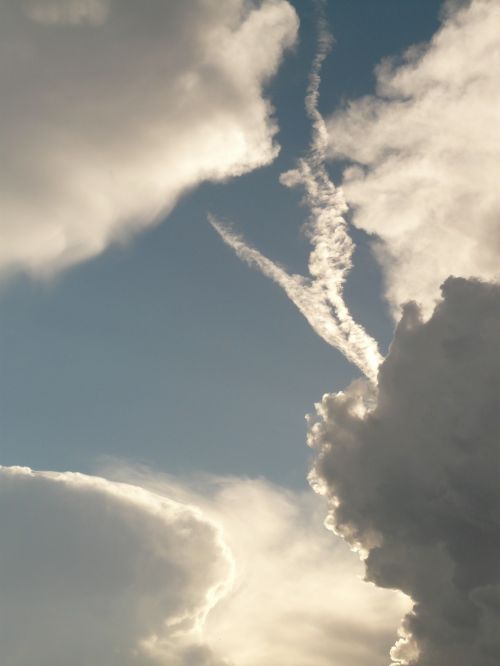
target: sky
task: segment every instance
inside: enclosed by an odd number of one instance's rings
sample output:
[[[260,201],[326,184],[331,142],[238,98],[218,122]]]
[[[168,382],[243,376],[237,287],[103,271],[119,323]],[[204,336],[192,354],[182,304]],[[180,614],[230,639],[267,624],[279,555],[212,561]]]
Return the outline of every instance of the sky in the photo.
[[[434,666],[438,664],[493,666],[499,659],[500,558],[498,417],[500,301],[498,254],[500,150],[500,7],[496,1],[290,0],[145,0],[4,0],[0,2],[0,143],[4,157],[0,170],[0,526],[5,536],[0,547],[0,648],[5,666],[286,666]]]

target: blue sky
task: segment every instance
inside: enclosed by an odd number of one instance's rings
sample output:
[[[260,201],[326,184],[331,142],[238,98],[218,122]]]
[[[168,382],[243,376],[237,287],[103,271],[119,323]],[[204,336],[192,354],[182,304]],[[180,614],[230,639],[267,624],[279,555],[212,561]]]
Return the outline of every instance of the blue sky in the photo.
[[[276,286],[240,263],[223,245],[206,222],[207,211],[233,222],[258,248],[295,271],[303,271],[310,248],[300,229],[306,214],[299,204],[301,195],[281,187],[277,179],[307,147],[311,132],[303,102],[309,68],[315,50],[315,11],[310,3],[295,3],[301,22],[299,42],[267,89],[279,126],[280,154],[273,164],[222,184],[205,184],[184,196],[165,222],[44,283],[22,276],[8,280],[1,288],[2,458],[5,464],[22,464],[38,468],[92,470],[100,456],[126,458],[173,473],[200,470],[216,473],[261,476],[294,487],[304,487],[309,455],[305,445],[305,416],[323,393],[344,387],[357,371],[316,336]],[[440,2],[384,2],[379,6],[367,1],[338,1],[327,5],[327,17],[337,41],[322,76],[320,108],[327,115],[346,99],[373,92],[375,66],[383,57],[400,53],[406,46],[428,39],[437,27]],[[362,232],[355,233],[356,263],[345,291],[354,314],[387,349],[394,328],[380,295],[380,275]]]

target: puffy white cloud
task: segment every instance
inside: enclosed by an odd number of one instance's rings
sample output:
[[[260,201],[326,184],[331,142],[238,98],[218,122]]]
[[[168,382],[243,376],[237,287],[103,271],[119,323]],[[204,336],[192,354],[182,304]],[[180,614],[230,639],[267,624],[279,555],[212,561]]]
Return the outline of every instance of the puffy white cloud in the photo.
[[[328,666],[370,666],[383,658],[394,638],[395,630],[408,605],[402,595],[374,588],[360,580],[361,563],[339,539],[336,543],[322,525],[323,501],[309,493],[293,493],[260,481],[236,479],[197,480],[195,485],[174,483],[126,471],[134,485],[71,473],[35,472],[25,468],[0,468],[0,589],[0,639],[5,666],[88,666],[269,666]]]
[[[377,69],[378,94],[348,104],[328,121],[332,156],[350,163],[344,174],[343,188],[348,204],[354,208],[353,224],[378,237],[375,248],[385,272],[388,298],[399,318],[399,306],[409,300],[418,300],[429,315],[439,295],[439,285],[450,275],[496,279],[500,276],[498,258],[500,239],[500,116],[500,88],[497,74],[500,69],[500,6],[497,0],[473,0],[469,3],[450,3],[443,26],[430,43],[409,48],[402,61],[386,60]]]
[[[101,252],[109,242],[162,219],[185,190],[205,180],[222,180],[270,162],[278,150],[272,139],[276,129],[269,102],[263,97],[263,86],[276,71],[285,50],[295,42],[298,21],[294,10],[286,0],[245,1],[186,0],[182,2],[109,0],[4,0],[0,5],[0,76],[2,161],[0,167],[0,272],[20,268],[39,273],[53,270]]]
[[[325,507],[309,492],[293,493],[262,482],[238,481],[224,484],[215,499],[217,511],[235,557],[236,569],[236,584],[234,589],[207,618],[206,635],[222,637],[214,646],[223,646],[222,653],[229,656],[236,666],[332,666],[368,666],[383,664],[401,618],[409,607],[407,599],[394,592],[382,591],[362,580],[363,570],[357,557],[338,539],[334,538],[323,526]]]
[[[397,592],[378,589],[362,580],[363,568],[357,556],[340,540],[324,529],[324,501],[311,493],[287,490],[264,481],[233,478],[213,479],[197,479],[179,486],[175,479],[154,478],[149,474],[115,467],[114,474],[151,487],[155,491],[198,505],[215,522],[222,525],[226,541],[234,556],[235,579],[233,588],[208,615],[203,632],[204,639],[213,650],[225,656],[236,666],[332,666],[372,666],[377,663],[383,664],[402,617],[411,608],[407,598]]]
[[[0,468],[0,524],[2,535],[0,546],[0,638],[2,662],[6,666],[85,666],[90,663],[94,666],[219,666],[223,665],[199,639],[198,628],[210,608],[231,582],[232,562],[219,530],[195,509],[138,488],[83,475],[33,472],[25,468]]]
[[[311,481],[331,500],[330,525],[353,545],[365,551],[367,578],[382,587],[399,589],[415,600],[414,612],[406,617],[405,632],[413,634],[413,642],[402,641],[393,654],[394,662],[426,666],[439,664],[495,666],[500,660],[500,640],[498,632],[500,601],[500,440],[499,380],[500,286],[457,278],[448,280],[443,287],[444,298],[428,322],[423,321],[415,303],[406,307],[389,353],[380,370],[378,390],[365,381],[355,382],[344,392],[324,397],[311,424],[310,442],[318,454]]]

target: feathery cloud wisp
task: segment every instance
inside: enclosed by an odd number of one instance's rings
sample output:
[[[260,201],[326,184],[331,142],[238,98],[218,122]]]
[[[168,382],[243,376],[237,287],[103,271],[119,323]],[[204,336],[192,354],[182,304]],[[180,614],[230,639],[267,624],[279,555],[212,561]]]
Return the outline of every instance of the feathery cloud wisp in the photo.
[[[329,51],[331,44],[331,36],[320,18],[319,29],[318,50],[311,69],[305,103],[312,127],[312,140],[308,155],[299,160],[296,168],[283,174],[280,179],[281,183],[288,187],[302,186],[305,191],[305,201],[311,213],[307,225],[307,233],[313,249],[309,259],[309,277],[288,274],[285,270],[245,242],[242,237],[211,216],[208,220],[227,245],[231,247],[242,260],[254,267],[281,286],[318,335],[329,344],[338,349],[372,381],[376,381],[377,370],[382,360],[377,343],[362,326],[354,321],[343,298],[343,287],[352,264],[354,245],[349,235],[346,222],[343,216],[347,209],[342,193],[333,184],[324,165],[324,158],[328,143],[326,127],[317,105],[319,92],[321,66]]]

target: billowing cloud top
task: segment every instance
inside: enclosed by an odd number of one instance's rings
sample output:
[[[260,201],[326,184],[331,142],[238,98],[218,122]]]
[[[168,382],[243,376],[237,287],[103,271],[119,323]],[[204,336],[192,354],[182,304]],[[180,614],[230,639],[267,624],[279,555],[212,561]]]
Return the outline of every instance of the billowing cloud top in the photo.
[[[91,664],[95,666],[154,666],[167,663],[173,666],[222,666],[206,646],[198,643],[196,629],[231,579],[231,560],[217,528],[193,508],[135,487],[77,474],[35,473],[25,468],[0,468],[0,522],[4,536],[0,548],[0,639],[3,663],[9,666],[58,666]]]
[[[388,298],[398,318],[399,306],[409,300],[418,300],[429,315],[439,295],[439,285],[450,275],[499,279],[498,258],[500,231],[500,87],[497,80],[500,67],[500,4],[495,0],[474,0],[447,16],[442,28],[429,44],[410,48],[402,63],[386,61],[377,69],[378,91],[376,96],[361,98],[330,118],[328,126],[333,157],[351,162],[344,174],[343,188],[348,204],[354,208],[354,224],[379,238],[377,252],[386,273]]]
[[[323,503],[310,494],[290,492],[259,481],[219,478],[199,494],[192,486],[128,470],[132,485],[72,473],[34,472],[25,468],[0,468],[0,589],[0,637],[3,664],[10,666],[230,666],[329,666],[333,661],[348,666],[368,666],[376,657],[381,663],[408,602],[401,595],[367,586],[359,579],[360,564],[341,541],[334,542],[322,525]]]
[[[388,356],[380,370],[378,391],[365,381],[357,382],[343,393],[325,396],[311,425],[310,443],[319,453],[312,480],[331,500],[331,525],[350,542],[367,553],[367,577],[381,587],[401,589],[415,601],[413,613],[407,617],[405,632],[413,635],[412,642],[403,641],[393,653],[395,663],[410,663],[415,665],[494,666],[500,662],[500,641],[498,631],[500,600],[500,467],[499,448],[500,416],[498,390],[500,383],[500,358],[498,352],[500,328],[500,286],[450,278],[443,287],[444,299],[428,322],[423,324],[415,305],[407,306]]]
[[[0,167],[0,272],[18,267],[36,272],[49,271],[99,253],[111,240],[159,219],[172,207],[181,193],[205,179],[225,179],[269,162],[277,152],[272,138],[276,130],[269,103],[263,98],[262,87],[277,68],[284,52],[296,40],[297,16],[287,0],[265,0],[261,2],[194,0],[172,3],[154,0],[139,3],[129,0],[4,0],[0,5],[0,77],[2,161]]]

